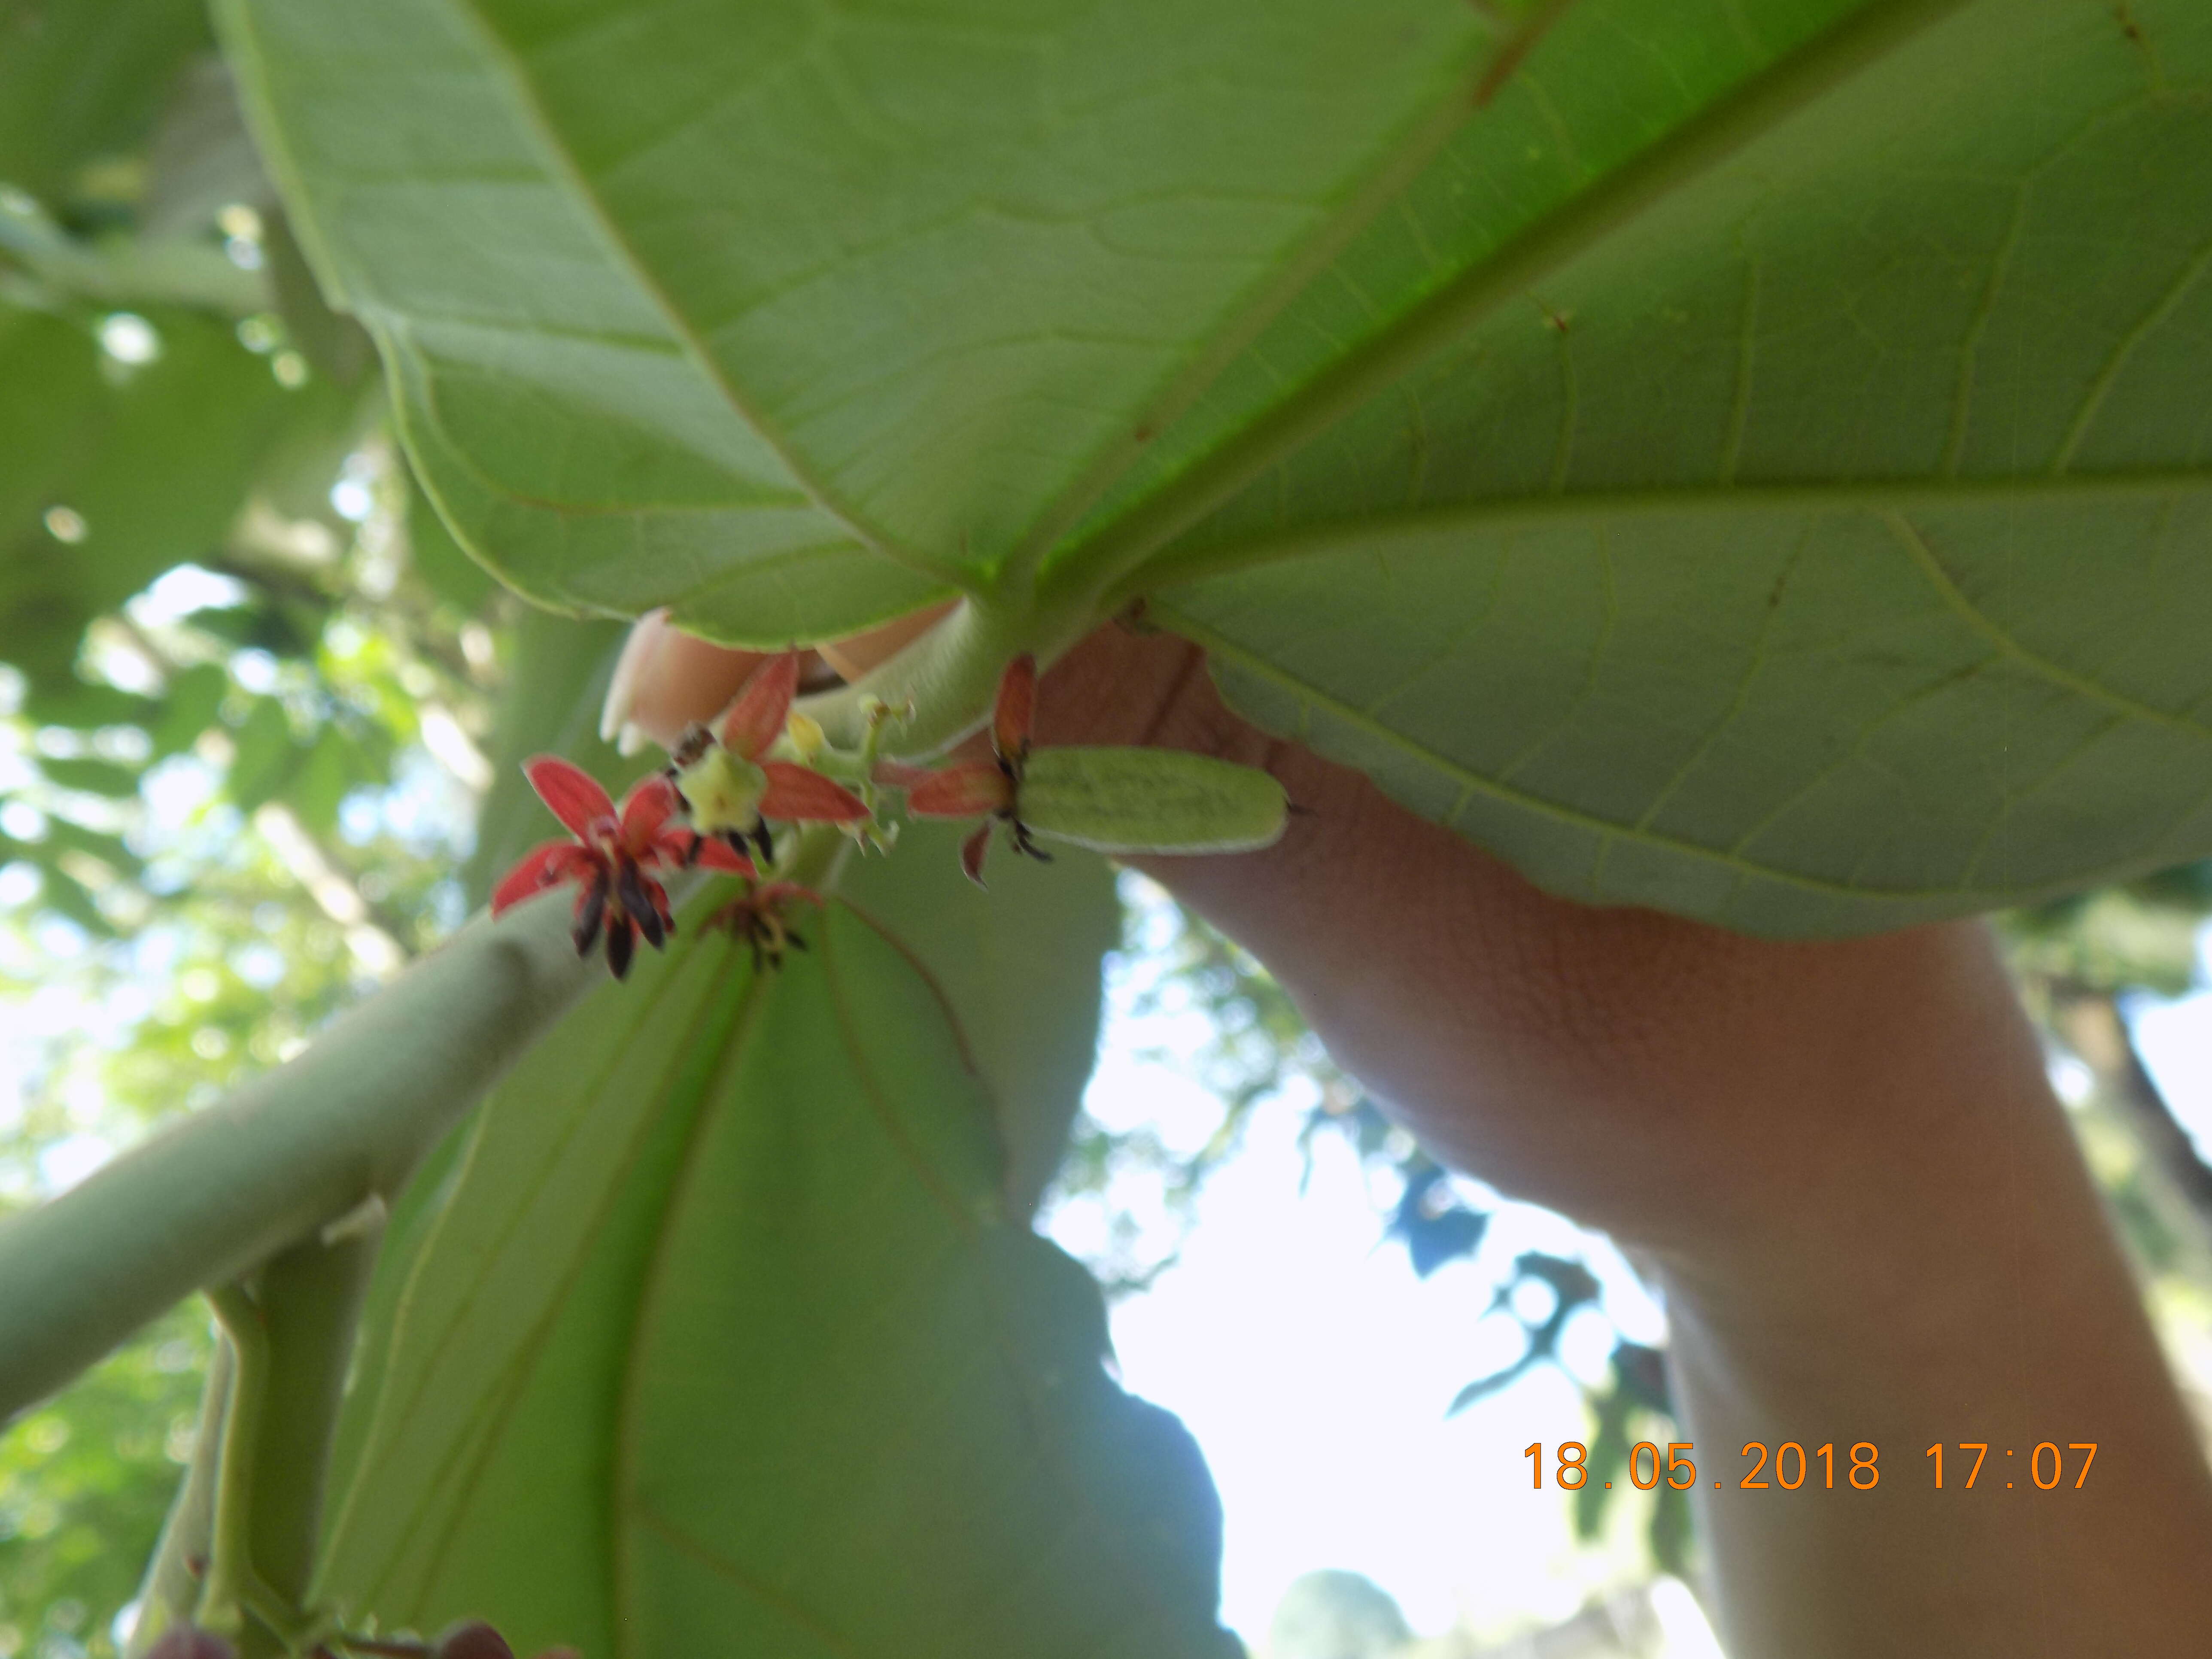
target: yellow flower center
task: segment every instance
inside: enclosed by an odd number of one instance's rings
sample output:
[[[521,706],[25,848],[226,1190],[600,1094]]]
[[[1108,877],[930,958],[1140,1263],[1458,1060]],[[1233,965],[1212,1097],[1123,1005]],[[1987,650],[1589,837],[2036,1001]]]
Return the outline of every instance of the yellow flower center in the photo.
[[[677,786],[690,806],[691,826],[703,836],[718,836],[729,832],[749,833],[758,821],[758,805],[767,789],[767,775],[758,766],[716,746],[679,773]]]

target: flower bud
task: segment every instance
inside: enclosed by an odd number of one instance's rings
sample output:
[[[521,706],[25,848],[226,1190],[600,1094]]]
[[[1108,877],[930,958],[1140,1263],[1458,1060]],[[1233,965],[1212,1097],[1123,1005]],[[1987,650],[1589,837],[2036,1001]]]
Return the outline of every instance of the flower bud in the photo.
[[[234,1646],[222,1636],[191,1625],[176,1625],[167,1629],[147,1651],[146,1659],[236,1659]]]
[[[492,1625],[482,1620],[461,1621],[451,1626],[438,1637],[432,1646],[430,1659],[515,1659],[510,1644]]]
[[[1287,800],[1280,784],[1266,771],[1185,751],[1146,748],[1065,747],[1035,750],[1024,769],[1015,813],[1035,834],[1114,854],[1224,853],[1262,848],[1279,838],[1286,824]]]
[[[793,750],[802,763],[811,763],[821,750],[826,740],[826,734],[818,721],[804,714],[793,713],[787,718],[786,733]]]

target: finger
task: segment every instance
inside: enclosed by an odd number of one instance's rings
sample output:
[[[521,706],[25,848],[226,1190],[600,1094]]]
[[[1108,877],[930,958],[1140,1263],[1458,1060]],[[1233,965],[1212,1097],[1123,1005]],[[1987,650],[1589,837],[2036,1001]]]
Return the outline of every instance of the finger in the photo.
[[[671,749],[691,722],[708,720],[726,707],[767,654],[725,647],[680,632],[668,623],[666,611],[655,611],[641,618],[634,627],[616,668],[603,713],[600,735],[630,754],[648,741]]]

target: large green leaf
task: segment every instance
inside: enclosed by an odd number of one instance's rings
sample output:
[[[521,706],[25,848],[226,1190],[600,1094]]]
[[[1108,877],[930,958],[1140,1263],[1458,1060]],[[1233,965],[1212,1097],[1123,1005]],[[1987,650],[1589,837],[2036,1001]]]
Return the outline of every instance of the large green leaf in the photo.
[[[967,3],[936,9],[590,6],[407,0],[367,12],[333,0],[249,0],[222,9],[279,176],[297,199],[326,284],[383,342],[417,461],[464,534],[526,592],[558,604],[634,611],[662,600],[708,630],[763,643],[859,624],[983,574],[1010,546],[1068,513],[1134,417],[1223,353],[1448,131],[1491,47],[1473,9],[1434,0],[1319,0],[1231,6]]]
[[[460,533],[524,592],[568,606],[632,611],[662,601],[704,629],[763,642],[853,627],[952,583],[1009,599],[1033,570],[1063,599],[1153,598],[1158,618],[1206,642],[1237,705],[1376,775],[1395,795],[1579,897],[1654,903],[1765,932],[1851,932],[2001,903],[2212,850],[2208,759],[2206,385],[2212,360],[2212,14],[2189,0],[1591,0],[1489,9],[1428,0],[1020,4],[698,7],[416,0],[363,14],[335,0],[223,0],[228,37],[325,283],[383,342],[416,459]]]
[[[1011,1213],[1026,1218],[1057,1170],[1096,1058],[1103,957],[1121,939],[1121,912],[1113,875],[1103,859],[1073,848],[1058,850],[1050,865],[1006,858],[993,869],[988,891],[979,891],[963,872],[957,849],[969,827],[917,820],[905,823],[893,856],[847,859],[836,890],[908,947],[951,1007],[996,1112],[1006,1155],[1006,1198]]]
[[[586,1003],[502,1085],[382,1271],[404,1281],[350,1397],[322,1580],[349,1615],[428,1627],[464,1613],[494,1618],[524,1652],[560,1640],[593,1654],[1173,1656],[1234,1650],[1213,1622],[1218,1513],[1196,1449],[1168,1415],[1121,1395],[1105,1376],[1103,1307],[1080,1269],[1003,1214],[993,1122],[944,1007],[903,951],[842,904],[812,920],[811,950],[756,976],[741,946],[693,930]]]
[[[188,60],[208,43],[205,15],[194,0],[0,0],[0,181],[52,200],[67,200],[85,164],[128,154],[152,125],[167,91]]]
[[[1257,719],[1370,772],[1404,802],[1511,856],[1544,884],[1587,900],[1653,903],[1759,931],[1810,933],[1898,926],[2180,861],[2212,848],[2212,659],[2201,647],[2212,608],[2212,12],[2191,5],[2136,5],[2136,40],[2103,9],[1991,0],[1894,43],[1832,88],[1784,76],[1718,106],[1708,126],[1593,190],[1546,230],[1551,247],[1490,255],[1364,350],[1388,386],[1309,386],[1332,423],[1184,534],[1144,580],[1163,588],[1155,616],[1208,644],[1230,698]],[[1558,84],[1561,137],[1586,155],[1623,119],[1588,86]],[[1555,45],[1568,46],[1595,9],[1563,20]]]
[[[161,347],[157,361],[128,373],[104,357],[89,327],[0,302],[0,656],[52,690],[76,684],[69,672],[85,623],[123,601],[171,565],[216,553],[252,483],[276,456],[341,422],[351,402],[319,381],[295,392],[278,386],[266,362],[241,347],[225,322],[174,309],[150,313]],[[76,514],[82,539],[65,543],[52,533],[46,514],[58,507]]]

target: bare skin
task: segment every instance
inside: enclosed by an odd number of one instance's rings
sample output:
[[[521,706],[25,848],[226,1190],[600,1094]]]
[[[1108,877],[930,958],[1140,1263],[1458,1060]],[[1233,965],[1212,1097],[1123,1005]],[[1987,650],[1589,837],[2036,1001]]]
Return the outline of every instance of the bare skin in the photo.
[[[1039,742],[1162,743],[1267,767],[1304,811],[1276,847],[1244,856],[1145,861],[1146,872],[1271,965],[1336,1058],[1437,1154],[1500,1188],[1609,1231],[1658,1275],[1671,1318],[1673,1383],[1700,1474],[1693,1486],[1733,1659],[2105,1656],[2197,1651],[2212,1620],[2212,1480],[2045,1073],[2038,1045],[1982,927],[1962,923],[1837,944],[1762,942],[1644,910],[1589,908],[1547,896],[1476,848],[1395,805],[1362,776],[1252,729],[1222,707],[1192,647],[1104,629],[1050,673],[1038,697]],[[1832,1492],[1815,1460],[1803,1490],[1741,1491],[1748,1441],[1835,1446]],[[2063,1452],[2058,1489],[2037,1491],[2028,1462],[2045,1441]],[[1850,1447],[1878,1446],[1879,1485],[1850,1489]],[[1962,1441],[1990,1449],[1972,1492]],[[880,654],[860,639],[842,653],[860,666]],[[690,669],[659,687],[682,705]],[[1942,1492],[1925,1448],[1945,1444]]]

